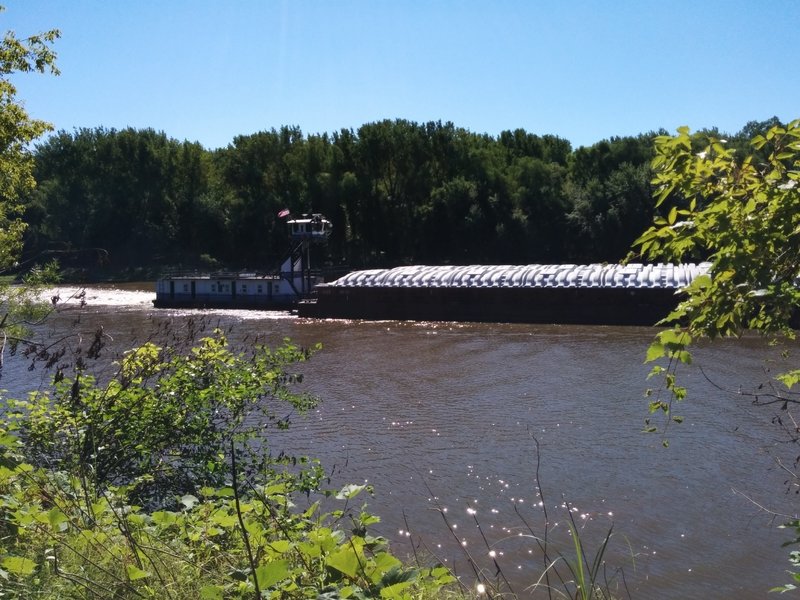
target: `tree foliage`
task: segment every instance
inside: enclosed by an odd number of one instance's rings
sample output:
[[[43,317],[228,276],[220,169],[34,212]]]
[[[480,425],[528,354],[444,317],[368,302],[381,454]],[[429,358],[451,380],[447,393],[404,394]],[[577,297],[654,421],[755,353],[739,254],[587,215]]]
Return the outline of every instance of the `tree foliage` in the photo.
[[[16,261],[22,248],[22,237],[25,227],[23,221],[19,218],[22,210],[21,201],[35,186],[33,175],[33,158],[30,148],[30,143],[51,128],[47,123],[30,117],[16,97],[16,88],[11,81],[11,76],[16,73],[39,72],[58,73],[55,64],[55,54],[50,46],[60,34],[56,29],[44,33],[20,39],[12,32],[7,32],[0,44],[0,269],[6,269]]]
[[[316,265],[385,266],[416,263],[505,264],[619,261],[659,210],[652,206],[652,166],[654,133],[613,138],[573,150],[568,141],[551,135],[538,136],[519,129],[492,136],[474,133],[449,123],[386,120],[328,134],[305,135],[295,126],[237,136],[229,146],[212,152],[195,143],[180,142],[152,129],[83,129],[55,134],[36,149],[37,190],[28,196],[25,216],[30,223],[26,251],[33,255],[46,251],[83,265],[99,256],[110,261],[109,269],[159,265],[204,266],[201,256],[230,267],[269,270],[280,262],[287,249],[285,225],[276,215],[286,207],[294,213],[323,212],[335,225],[325,256],[314,257]],[[730,149],[743,147],[743,133],[729,137]],[[742,132],[763,131],[769,122],[748,124]]]
[[[284,428],[292,412],[304,413],[317,401],[307,394],[291,393],[290,388],[303,378],[288,370],[292,364],[306,360],[311,353],[287,343],[274,351],[260,346],[246,356],[232,352],[221,332],[204,339],[187,355],[149,343],[128,352],[120,362],[115,376],[103,386],[81,368],[72,378],[58,372],[52,391],[33,392],[26,401],[9,401],[10,417],[25,436],[27,458],[45,466],[55,459],[60,468],[79,474],[99,490],[111,485],[135,486],[132,496],[148,505],[193,491],[200,485],[218,486],[230,479],[229,463],[220,452],[233,440],[251,462],[240,459],[240,469],[257,469],[266,445],[265,428],[269,422]]]
[[[686,297],[664,322],[673,328],[660,334],[648,353],[649,360],[663,357],[686,364],[691,358],[686,348],[696,339],[738,336],[748,329],[779,337],[793,338],[800,298],[797,285],[800,263],[800,120],[784,126],[775,126],[751,139],[752,147],[765,157],[742,156],[726,146],[726,141],[703,135],[693,136],[683,127],[675,137],[662,136],[656,139],[655,178],[657,205],[665,205],[665,214],[636,241],[637,249],[648,259],[664,258],[671,261],[706,260],[710,266],[708,274],[695,279],[686,291]],[[777,376],[788,392],[800,379],[800,371],[793,370]],[[656,408],[669,412],[669,406],[660,402]]]
[[[568,141],[554,136],[538,136],[519,129],[494,137],[470,132],[451,123],[386,120],[332,133],[306,136],[295,126],[237,136],[228,147],[214,151],[149,130],[84,129],[52,135],[36,152],[37,191],[29,196],[26,216],[31,224],[26,251],[32,254],[45,251],[67,257],[92,248],[107,249],[112,268],[172,264],[196,265],[203,254],[227,266],[269,269],[278,263],[287,249],[285,226],[276,214],[286,207],[296,214],[311,211],[322,212],[336,224],[324,259],[330,264],[345,264],[351,267],[416,263],[516,263],[619,259],[652,216],[649,177],[652,135],[611,139],[573,152]]]
[[[683,420],[673,412],[674,402],[684,399],[689,391],[678,382],[679,365],[691,363],[691,346],[699,340],[742,335],[749,330],[760,332],[775,342],[781,339],[794,340],[800,312],[800,138],[800,119],[783,126],[779,123],[751,124],[745,129],[753,135],[748,153],[741,153],[741,147],[708,133],[691,135],[688,128],[680,128],[677,135],[656,137],[656,156],[653,161],[657,203],[665,212],[635,243],[641,254],[650,259],[664,258],[671,261],[708,260],[709,274],[697,278],[687,287],[685,298],[663,323],[669,327],[658,334],[648,350],[647,361],[660,361],[651,369],[651,376],[663,377],[663,390],[650,397],[650,412],[666,415],[667,422]],[[780,409],[774,421],[783,425],[793,443],[800,442],[797,412],[800,369],[792,368],[777,375],[774,382],[753,395],[756,404],[773,404]],[[797,536],[786,545],[800,544],[800,521],[796,518],[786,524]],[[780,591],[794,590],[800,579],[800,571],[794,571],[793,582],[776,589]],[[792,551],[789,558],[794,569],[800,568],[800,552]],[[788,485],[796,494],[800,489],[800,480],[795,473]],[[657,428],[648,421],[646,429],[656,432]]]
[[[0,274],[14,267],[18,262],[23,246],[23,237],[27,224],[22,220],[23,204],[35,187],[34,159],[31,143],[51,128],[48,123],[30,117],[16,96],[17,91],[11,77],[33,72],[58,74],[52,44],[59,36],[58,30],[51,30],[43,33],[21,38],[9,30],[0,42]],[[53,308],[38,301],[39,284],[52,280],[57,268],[51,263],[46,266],[35,266],[28,275],[26,286],[12,287],[6,282],[0,283],[0,369],[2,365],[6,347],[10,344],[13,350],[25,338],[30,324],[37,322]],[[44,347],[39,347],[33,353],[42,351]]]

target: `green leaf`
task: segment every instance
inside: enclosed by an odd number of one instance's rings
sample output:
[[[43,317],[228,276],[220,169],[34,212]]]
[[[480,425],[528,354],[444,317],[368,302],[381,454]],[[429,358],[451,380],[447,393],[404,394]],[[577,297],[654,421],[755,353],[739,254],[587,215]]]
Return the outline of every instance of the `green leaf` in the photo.
[[[336,494],[335,498],[341,500],[346,499],[348,500],[353,498],[363,491],[367,487],[364,485],[347,484]]]
[[[173,512],[169,511],[157,511],[152,513],[151,517],[154,523],[162,527],[167,527],[176,523],[177,523],[177,514]]]
[[[145,578],[150,577],[150,573],[139,568],[135,565],[127,565],[126,570],[129,581],[134,581]]]
[[[794,370],[784,373],[780,374],[775,378],[783,383],[786,387],[790,389],[800,382],[800,369]]]
[[[8,434],[0,435],[0,447],[8,447],[17,445],[18,440],[16,436],[10,433],[6,433]]]
[[[663,345],[657,342],[653,342],[649,347],[646,354],[646,358],[645,362],[651,362],[660,358],[664,356],[665,350]]]
[[[258,581],[259,587],[263,590],[273,586],[280,581],[288,577],[290,573],[289,562],[286,560],[279,560],[264,564],[256,568],[256,580]]]
[[[677,346],[684,347],[691,343],[691,336],[687,333],[679,329],[668,329],[659,333],[656,337],[664,346]]]
[[[374,559],[376,570],[380,573],[382,577],[394,569],[398,569],[402,567],[401,561],[394,556],[386,552],[379,552]]]
[[[222,527],[227,528],[232,527],[238,523],[238,519],[237,515],[225,513],[226,512],[217,511],[210,517],[210,521]]]
[[[54,506],[47,514],[48,520],[52,528],[57,531],[63,531],[66,529],[69,519],[61,510]]]
[[[704,274],[696,277],[688,287],[688,291],[693,292],[691,291],[701,290],[709,288],[712,284],[712,280],[710,276],[706,274]]]
[[[668,185],[661,188],[660,192],[657,194],[655,206],[657,207],[661,205],[666,199],[674,190],[675,187],[673,183],[672,185]]]
[[[330,554],[327,558],[327,562],[329,566],[343,573],[351,578],[356,578],[360,564],[357,556],[354,550],[351,546],[347,545],[342,547],[337,551]]]
[[[276,540],[268,543],[268,548],[277,554],[284,554],[292,549],[292,543],[288,540]]]
[[[413,582],[400,582],[380,589],[380,594],[381,598],[392,599],[401,599],[405,597],[403,590],[411,586]]]
[[[455,583],[456,579],[453,575],[450,570],[444,567],[440,566],[438,567],[431,568],[427,575],[435,579],[435,583],[438,585],[446,585],[451,583]]]
[[[1,564],[8,572],[21,576],[27,576],[32,574],[35,570],[37,566],[35,562],[27,558],[12,555],[4,558]]]
[[[223,588],[219,586],[213,585],[208,585],[201,588],[200,593],[200,600],[223,600]]]

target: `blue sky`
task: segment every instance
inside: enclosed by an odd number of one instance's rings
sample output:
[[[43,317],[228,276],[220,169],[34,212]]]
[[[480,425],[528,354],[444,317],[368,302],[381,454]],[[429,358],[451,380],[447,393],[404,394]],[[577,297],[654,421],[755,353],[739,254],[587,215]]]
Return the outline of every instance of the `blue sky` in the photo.
[[[29,112],[63,130],[85,127],[153,127],[175,138],[201,142],[207,148],[225,147],[238,135],[294,124],[307,134],[331,132],[386,118],[451,121],[474,132],[495,135],[512,128],[567,138],[576,147],[617,135],[633,135],[656,129],[719,127],[723,132],[736,132],[749,120],[800,118],[800,78],[797,71],[800,0],[530,0],[526,1],[308,0],[0,0],[7,10],[0,14],[0,29],[27,34],[58,27],[63,35],[56,45],[60,78],[26,75],[13,79]]]

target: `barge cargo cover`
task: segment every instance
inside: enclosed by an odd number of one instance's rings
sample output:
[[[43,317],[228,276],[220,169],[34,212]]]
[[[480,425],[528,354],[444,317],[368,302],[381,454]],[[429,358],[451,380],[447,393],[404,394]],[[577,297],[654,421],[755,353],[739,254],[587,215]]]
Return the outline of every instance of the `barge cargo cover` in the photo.
[[[710,263],[693,264],[485,265],[455,266],[416,266],[356,271],[334,281],[316,286],[313,298],[298,303],[298,314],[305,317],[386,320],[461,321],[626,325],[653,325],[668,314],[679,303],[681,290],[699,276],[708,272]]]

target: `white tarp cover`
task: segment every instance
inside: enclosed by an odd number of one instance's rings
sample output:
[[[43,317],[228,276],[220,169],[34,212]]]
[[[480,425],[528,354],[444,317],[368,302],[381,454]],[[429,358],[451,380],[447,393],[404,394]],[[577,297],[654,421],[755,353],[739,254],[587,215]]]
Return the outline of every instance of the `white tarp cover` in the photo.
[[[550,265],[519,265],[415,266],[355,271],[326,285],[334,287],[376,287],[387,288],[410,287],[533,288],[660,288],[679,289],[685,287],[696,277],[707,272],[711,263],[694,264],[600,264],[578,265],[572,264]]]

